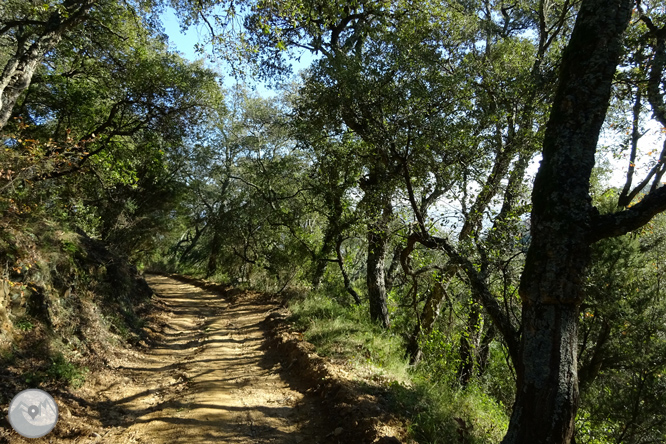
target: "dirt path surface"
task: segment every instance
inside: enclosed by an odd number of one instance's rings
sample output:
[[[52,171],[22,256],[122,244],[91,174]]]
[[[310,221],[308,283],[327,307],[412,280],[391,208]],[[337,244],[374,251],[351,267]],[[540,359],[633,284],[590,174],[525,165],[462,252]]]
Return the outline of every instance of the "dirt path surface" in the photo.
[[[340,428],[328,422],[318,396],[305,396],[296,389],[298,382],[290,379],[288,372],[282,371],[276,351],[266,348],[262,323],[276,306],[261,303],[257,294],[245,293],[232,300],[164,276],[149,276],[147,280],[156,293],[156,309],[147,325],[151,344],[145,344],[144,350],[128,350],[107,360],[109,369],[90,376],[91,382],[71,395],[64,392],[54,395],[64,401],[61,410],[61,422],[53,433],[39,440],[25,440],[12,432],[8,442],[131,443],[312,443],[351,442],[342,438]]]
[[[193,286],[155,275],[147,280],[171,313],[161,333],[163,341],[146,353],[144,366],[126,368],[135,377],[151,383],[151,388],[127,397],[118,404],[136,416],[135,422],[118,436],[126,441],[165,443],[282,443],[317,442],[318,437],[328,434],[316,422],[316,405],[305,402],[302,394],[290,388],[280,375],[280,365],[262,347],[264,336],[260,325],[273,307],[260,305],[247,296],[233,303]]]
[[[282,443],[316,442],[331,431],[323,430],[317,420],[316,404],[305,402],[303,394],[292,389],[280,375],[280,364],[263,347],[264,337],[260,324],[274,307],[258,304],[249,294],[232,303],[202,289],[161,276],[152,276],[147,280],[167,309],[168,318],[164,320],[157,345],[149,350],[140,366],[128,366],[124,369],[135,379],[143,380],[151,386],[115,402],[135,418],[132,425],[114,435],[114,442],[188,443]]]

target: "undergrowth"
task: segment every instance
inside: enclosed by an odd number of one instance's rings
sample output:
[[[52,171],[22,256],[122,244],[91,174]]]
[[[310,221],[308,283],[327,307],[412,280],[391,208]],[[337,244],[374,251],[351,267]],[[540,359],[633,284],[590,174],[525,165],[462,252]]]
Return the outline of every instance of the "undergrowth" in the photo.
[[[80,388],[85,382],[88,368],[79,365],[68,360],[62,353],[59,352],[50,358],[47,365],[34,370],[28,370],[22,375],[24,383],[30,386],[36,386],[45,383],[60,383],[73,388]]]
[[[401,339],[389,331],[384,331],[369,321],[362,307],[352,306],[346,307],[320,293],[312,293],[303,299],[293,300],[289,307],[292,313],[291,321],[297,330],[302,331],[306,340],[314,344],[321,355],[348,362],[358,367],[372,367],[380,374],[385,373],[390,374],[395,380],[408,381],[407,364],[401,352]]]
[[[15,393],[29,386],[57,384],[77,388],[84,384],[88,366],[95,368],[100,366],[111,345],[122,343],[134,343],[141,339],[143,321],[139,311],[148,308],[151,291],[130,264],[107,249],[103,243],[53,221],[25,216],[19,221],[8,218],[0,219],[0,393],[0,402],[4,399],[3,394]]]
[[[82,386],[85,381],[85,376],[88,371],[87,367],[81,367],[67,360],[62,353],[58,353],[52,358],[51,363],[46,372],[47,375],[52,379],[66,383],[66,384],[75,388]]]
[[[423,364],[411,369],[405,357],[403,338],[390,329],[386,332],[370,321],[367,307],[345,306],[322,292],[313,292],[292,300],[289,306],[292,313],[290,320],[294,328],[302,332],[306,340],[314,344],[318,353],[335,361],[343,361],[361,370],[362,383],[371,386],[384,393],[394,411],[408,419],[410,436],[422,444],[487,444],[500,442],[508,427],[508,416],[501,404],[485,393],[481,386],[484,382],[473,383],[463,388],[443,373],[455,374],[455,363],[441,363],[438,373],[433,371],[432,365]]]

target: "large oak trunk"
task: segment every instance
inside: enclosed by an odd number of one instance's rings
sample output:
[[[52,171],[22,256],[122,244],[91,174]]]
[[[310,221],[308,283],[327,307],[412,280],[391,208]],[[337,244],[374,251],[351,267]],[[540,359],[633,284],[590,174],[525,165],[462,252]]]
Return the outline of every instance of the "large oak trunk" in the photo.
[[[367,227],[367,258],[366,281],[369,303],[370,316],[373,321],[378,323],[384,328],[388,328],[390,324],[387,299],[385,262],[390,239],[389,226],[393,213],[391,201],[392,194],[386,186],[386,171],[373,169],[365,180],[361,181],[361,188],[366,192],[361,203],[366,209],[368,218]]]
[[[523,308],[523,334],[521,348],[522,363],[517,372],[519,378],[517,395],[508,432],[502,443],[529,443],[569,443],[574,433],[574,421],[578,404],[577,356],[576,358],[578,306],[573,304],[541,304]]]
[[[569,44],[563,55],[558,86],[544,138],[543,159],[535,180],[532,197],[531,239],[520,287],[522,303],[522,333],[519,361],[517,365],[518,388],[509,428],[502,444],[566,444],[571,441],[578,402],[577,359],[577,336],[579,307],[583,300],[582,281],[590,257],[591,223],[597,214],[591,203],[589,194],[590,178],[600,130],[609,104],[611,88],[622,46],[622,36],[631,16],[633,2],[629,0],[583,0]]]
[[[26,60],[12,59],[6,66],[0,78],[0,130],[6,125],[10,118],[15,104],[21,94],[30,84],[33,75],[41,60],[41,54],[36,50],[31,52],[30,57],[34,51],[35,56]]]

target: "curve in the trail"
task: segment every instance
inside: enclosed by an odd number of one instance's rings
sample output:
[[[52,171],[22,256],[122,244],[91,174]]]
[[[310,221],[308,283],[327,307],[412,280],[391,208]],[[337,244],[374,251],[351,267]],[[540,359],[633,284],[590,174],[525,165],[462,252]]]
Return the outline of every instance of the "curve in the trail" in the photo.
[[[120,442],[173,443],[319,443],[330,430],[322,427],[316,402],[306,400],[301,393],[292,389],[280,375],[278,361],[263,346],[263,332],[260,325],[272,308],[242,297],[232,304],[220,296],[164,276],[150,276],[146,279],[156,293],[160,302],[166,306],[169,315],[162,323],[161,340],[122,370],[134,381],[143,381],[143,389],[112,401],[131,421],[113,437]]]

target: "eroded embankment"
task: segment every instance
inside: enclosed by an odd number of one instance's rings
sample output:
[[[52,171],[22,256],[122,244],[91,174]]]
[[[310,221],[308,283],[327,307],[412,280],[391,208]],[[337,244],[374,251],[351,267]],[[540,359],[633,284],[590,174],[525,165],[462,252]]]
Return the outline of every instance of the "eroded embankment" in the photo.
[[[93,443],[345,443],[396,442],[393,429],[387,425],[391,420],[374,397],[354,390],[354,385],[336,376],[336,371],[296,334],[287,330],[278,306],[256,292],[221,291],[221,287],[204,289],[163,276],[149,276],[147,280],[155,291],[154,308],[145,327],[146,341],[132,349],[119,349],[107,358],[107,367],[90,375],[88,383],[81,389],[54,393],[63,415],[53,433],[39,440],[26,440],[7,429],[0,431],[0,439],[11,443],[36,442]]]

